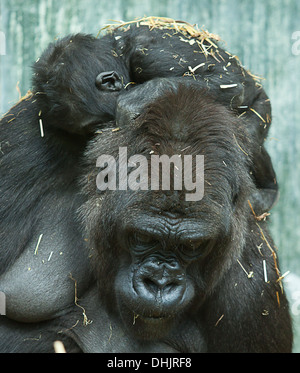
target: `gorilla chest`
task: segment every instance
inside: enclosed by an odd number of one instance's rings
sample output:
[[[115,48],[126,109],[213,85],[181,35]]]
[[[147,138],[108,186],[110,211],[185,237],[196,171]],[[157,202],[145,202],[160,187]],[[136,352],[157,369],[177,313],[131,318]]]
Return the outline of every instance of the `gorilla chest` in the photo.
[[[32,236],[31,240],[22,254],[9,270],[4,273],[0,278],[0,289],[6,294],[6,315],[10,318],[18,321],[27,322],[36,322],[53,318],[70,306],[74,305],[75,297],[75,286],[78,294],[82,293],[90,282],[91,278],[89,267],[88,255],[84,248],[85,241],[74,228],[70,233],[70,226],[62,224],[50,229],[41,226],[38,234]]]

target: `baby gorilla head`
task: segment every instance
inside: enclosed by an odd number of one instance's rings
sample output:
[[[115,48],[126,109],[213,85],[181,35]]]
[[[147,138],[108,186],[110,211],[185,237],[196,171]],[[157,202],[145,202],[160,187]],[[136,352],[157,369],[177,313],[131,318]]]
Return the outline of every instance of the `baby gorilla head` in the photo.
[[[115,40],[112,36],[108,35],[100,39],[87,35],[78,34],[65,37],[50,45],[36,62],[34,66],[34,76],[33,81],[34,91],[37,95],[41,111],[41,115],[44,125],[58,127],[73,133],[87,132],[97,124],[107,122],[115,117],[116,98],[125,85],[129,80],[129,74],[121,57],[115,56],[112,52]]]

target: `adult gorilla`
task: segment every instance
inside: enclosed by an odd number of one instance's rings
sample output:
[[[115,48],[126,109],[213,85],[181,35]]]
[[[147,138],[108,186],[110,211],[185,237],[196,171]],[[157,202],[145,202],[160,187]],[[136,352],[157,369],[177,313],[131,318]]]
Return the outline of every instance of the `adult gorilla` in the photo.
[[[66,38],[49,47],[35,66],[34,91],[10,110],[1,121],[1,151],[0,206],[1,266],[0,288],[7,296],[7,317],[1,318],[1,338],[0,351],[37,352],[51,352],[54,339],[62,339],[69,352],[198,351],[290,351],[292,338],[286,297],[281,293],[278,266],[264,222],[257,222],[247,202],[251,201],[255,212],[259,214],[271,208],[277,194],[273,168],[263,145],[270,123],[270,104],[264,92],[232,56],[218,48],[218,53],[198,54],[196,60],[192,41],[198,38],[186,36],[187,43],[173,33],[171,45],[163,35],[166,30],[139,26],[126,31],[118,30],[100,39],[79,35]],[[96,189],[96,159],[102,154],[112,154],[117,160],[120,146],[127,146],[130,154],[204,154],[206,183],[204,199],[196,203],[183,201],[184,191],[108,191],[101,193]],[[174,48],[186,54],[179,58],[176,67],[166,65],[174,60]],[[262,260],[267,264],[269,283],[264,282]],[[128,92],[125,88],[131,80],[140,83]],[[117,122],[106,122],[116,117]]]
[[[287,301],[281,290],[278,265],[271,238],[267,230],[267,223],[255,215],[250,207],[253,196],[267,192],[256,187],[251,170],[262,165],[253,165],[257,150],[257,137],[244,119],[236,116],[195,84],[188,82],[182,83],[160,80],[155,82],[164,92],[135,120],[119,131],[104,130],[100,136],[89,144],[86,160],[87,173],[84,188],[89,198],[82,211],[92,249],[92,259],[97,276],[100,293],[111,315],[122,320],[129,333],[134,339],[150,341],[159,340],[180,351],[208,352],[269,352],[290,351],[292,335]],[[123,161],[119,156],[119,147],[126,147],[128,159],[136,154],[143,155],[150,165],[153,155],[179,156],[204,154],[205,191],[203,199],[193,202],[186,201],[187,190],[178,190],[172,185],[170,191],[158,190],[108,190],[96,193],[94,184],[97,173],[95,166],[97,157],[102,153],[112,155],[119,165]],[[133,101],[151,89],[152,81],[128,94]],[[136,170],[136,166],[128,170],[128,178]],[[268,282],[265,277],[264,264],[267,269]]]

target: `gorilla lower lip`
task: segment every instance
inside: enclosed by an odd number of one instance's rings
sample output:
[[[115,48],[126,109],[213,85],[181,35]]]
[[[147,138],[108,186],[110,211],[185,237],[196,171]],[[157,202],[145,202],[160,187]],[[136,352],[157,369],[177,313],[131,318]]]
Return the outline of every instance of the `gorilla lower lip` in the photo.
[[[134,316],[135,320],[138,318],[139,318],[143,321],[149,323],[159,323],[163,322],[172,318],[172,316],[168,315],[158,315],[148,316],[140,315],[136,315]]]

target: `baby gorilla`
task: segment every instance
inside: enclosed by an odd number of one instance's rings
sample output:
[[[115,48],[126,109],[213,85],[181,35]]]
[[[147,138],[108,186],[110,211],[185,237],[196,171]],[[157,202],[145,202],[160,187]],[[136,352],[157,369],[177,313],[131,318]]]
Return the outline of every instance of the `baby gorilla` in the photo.
[[[246,110],[250,116],[257,120],[254,113],[248,109],[259,96],[259,102],[263,103],[263,111],[270,112],[269,103],[265,103],[266,95],[261,88],[232,55],[215,45],[215,50],[205,41],[200,45],[210,52],[203,53],[199,48],[199,38],[186,35],[184,39],[176,30],[169,30],[167,38],[165,29],[154,29],[144,26],[131,25],[130,29],[117,28],[101,38],[80,34],[68,36],[50,45],[34,65],[33,91],[37,96],[41,117],[46,126],[53,126],[75,133],[91,132],[96,124],[108,122],[115,119],[117,97],[128,90],[155,78],[182,79],[195,83],[206,90],[223,104],[238,114]],[[147,94],[136,101],[134,109],[143,108],[145,103],[152,101],[153,97]],[[265,139],[265,133],[261,137]]]

